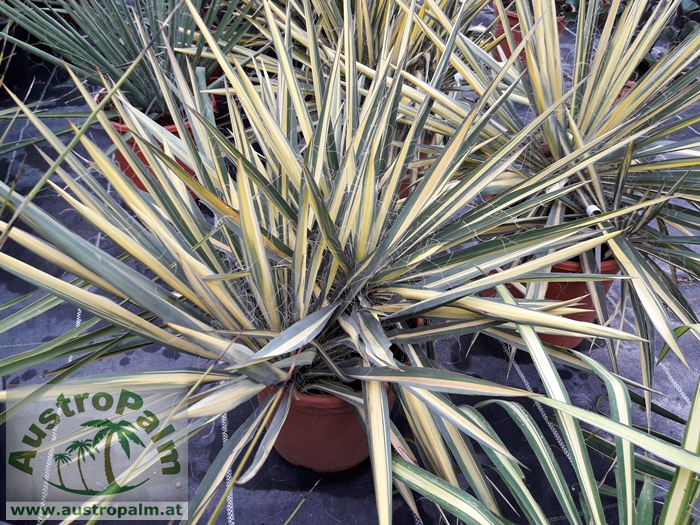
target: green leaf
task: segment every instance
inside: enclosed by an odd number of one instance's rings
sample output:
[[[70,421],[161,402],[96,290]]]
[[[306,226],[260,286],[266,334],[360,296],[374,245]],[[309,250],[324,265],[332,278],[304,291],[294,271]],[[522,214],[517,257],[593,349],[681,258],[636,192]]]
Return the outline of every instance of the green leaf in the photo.
[[[412,386],[432,391],[468,395],[476,395],[506,397],[519,396],[528,396],[533,395],[525,390],[500,385],[493,382],[450,371],[425,367],[401,366],[395,371],[376,367],[362,368],[345,368],[344,372],[350,376],[363,381],[377,381],[393,383],[408,387]]]
[[[540,506],[535,500],[532,494],[525,483],[525,476],[521,469],[515,461],[504,456],[486,447],[484,450],[494,463],[495,469],[508,487],[513,496],[527,516],[530,523],[546,524],[549,522]],[[470,414],[491,437],[500,444],[504,446],[501,440],[492,427],[480,413],[474,408],[470,406],[464,405],[459,408],[464,412]]]
[[[695,473],[700,473],[700,456],[696,453],[669,444],[659,439],[612,420],[604,416],[549,398],[538,396],[534,399],[563,413],[568,414],[584,422],[605,430],[613,435],[618,436],[679,467]],[[672,515],[677,515],[678,508],[674,508]]]
[[[196,492],[189,504],[189,520],[196,522],[201,519],[207,509],[209,503],[215,495],[231,466],[238,457],[263,422],[267,408],[275,396],[269,396],[265,403],[252,413],[235,431],[228,439],[209,467]]]
[[[242,242],[248,268],[251,273],[250,283],[257,298],[259,307],[270,328],[276,331],[282,331],[282,321],[277,296],[276,281],[273,276],[259,227],[259,220],[254,210],[253,203],[253,191],[243,164],[239,160],[237,173],[238,181],[238,191],[241,196],[239,200],[241,208]]]
[[[499,442],[492,437],[482,426],[482,425],[471,416],[458,408],[445,396],[436,394],[424,389],[413,387],[403,387],[408,391],[414,395],[423,402],[434,415],[444,419],[474,439],[483,447],[491,448],[505,457],[511,459],[515,459],[507,449]]]
[[[391,446],[388,402],[386,389],[382,383],[374,382],[363,382],[363,393],[366,415],[370,454],[379,524],[384,525],[392,525],[392,488]]]
[[[242,378],[238,380],[229,382],[212,390],[208,390],[204,398],[189,406],[187,410],[187,417],[195,418],[225,414],[255,396],[265,388],[265,385],[257,383],[245,378]]]
[[[292,352],[302,347],[312,341],[323,329],[332,317],[338,307],[337,303],[323,307],[309,315],[303,319],[297,322],[282,332],[275,338],[249,358],[245,364],[251,364],[263,361]]]
[[[617,466],[616,481],[619,517],[620,523],[634,523],[636,512],[634,507],[635,489],[635,460],[633,443],[624,440],[620,437],[616,437]],[[590,366],[596,375],[605,383],[608,393],[611,416],[614,420],[626,425],[632,425],[631,405],[626,386],[617,378],[596,361],[582,353],[576,352],[577,356]]]
[[[496,400],[494,401],[485,401],[476,406],[477,408],[490,403],[496,403],[506,410],[525,436],[543,469],[550,486],[556,496],[570,523],[575,524],[582,523],[566,480],[557,461],[552,452],[548,442],[530,414],[520,404]]]
[[[257,474],[269,455],[276,440],[283,426],[289,412],[291,406],[294,393],[292,388],[287,388],[282,399],[276,409],[276,411],[270,423],[262,441],[259,446],[253,459],[247,469],[236,482],[240,484],[244,484],[250,480]],[[271,394],[269,398],[275,398]]]
[[[467,523],[474,525],[502,525],[500,519],[486,508],[483,504],[470,495],[452,486],[436,476],[425,471],[395,456],[392,461],[392,471],[399,480]]]
[[[685,14],[690,13],[696,11],[700,9],[700,5],[698,3],[693,0],[682,0],[681,3],[680,7],[684,15]]]
[[[655,489],[653,480],[650,475],[645,475],[642,489],[637,500],[636,508],[637,514],[637,521],[638,525],[652,525],[654,516],[654,497]]]
[[[676,469],[668,494],[665,500],[660,519],[664,523],[686,523],[690,516],[691,507],[697,499],[700,486],[697,475],[697,468],[688,466],[679,461],[674,461]],[[682,443],[683,449],[689,451],[696,458],[700,458],[700,382],[696,389],[687,423],[685,427]]]
[[[600,497],[585,443],[579,424],[567,413],[558,413],[558,419],[567,445],[572,458],[572,462],[582,489],[581,496],[590,508],[594,522],[603,524],[605,520]],[[569,406],[571,402],[566,388],[551,360],[534,330],[530,326],[518,324],[517,328],[528,347],[538,373],[548,395],[557,400],[563,405]],[[513,304],[515,301],[504,285],[499,285],[497,289],[502,299],[507,303]]]
[[[384,329],[376,318],[370,314],[360,310],[353,313],[360,335],[365,345],[365,350],[373,355],[372,361],[381,366],[392,368],[398,368],[391,352],[391,343],[385,334]]]

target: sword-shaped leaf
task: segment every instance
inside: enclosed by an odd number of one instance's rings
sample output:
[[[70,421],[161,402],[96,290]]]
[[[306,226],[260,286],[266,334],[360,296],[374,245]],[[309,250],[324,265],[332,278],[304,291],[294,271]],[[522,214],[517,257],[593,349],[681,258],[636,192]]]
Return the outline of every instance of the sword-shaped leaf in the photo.
[[[241,240],[248,268],[251,273],[250,283],[258,301],[258,305],[270,328],[280,332],[282,328],[282,319],[280,313],[280,308],[277,298],[276,280],[273,276],[273,272],[265,248],[259,225],[259,220],[254,210],[253,203],[253,195],[248,176],[241,162],[239,160],[237,173],[238,185],[241,218],[242,236]]]
[[[294,393],[293,392],[293,387],[288,387],[277,407],[274,415],[251,463],[248,468],[239,478],[236,482],[240,484],[244,484],[253,478],[262,467],[268,456],[287,417]],[[270,397],[275,398],[272,394]]]
[[[634,277],[631,283],[641,303],[654,326],[666,342],[683,363],[688,366],[683,353],[678,343],[668,318],[657,296],[650,287],[648,283],[652,279],[651,274],[654,272],[649,270],[647,263],[636,255],[629,242],[624,239],[611,238],[608,243],[621,267],[626,274]]]
[[[538,396],[533,399],[556,410],[570,415],[584,422],[599,428],[603,428],[608,432],[629,441],[666,461],[695,473],[700,473],[700,456],[683,448],[672,445],[656,437],[614,421],[609,418],[566,403],[549,398]]]
[[[400,366],[398,370],[389,370],[376,367],[364,368],[347,368],[343,371],[350,376],[365,381],[377,381],[393,383],[408,387],[412,386],[432,391],[469,395],[478,395],[503,397],[526,396],[533,395],[526,391],[511,387],[504,386],[482,379],[471,377],[466,374],[425,367],[407,366]]]
[[[197,522],[203,515],[207,508],[209,503],[215,495],[231,466],[262,424],[267,410],[270,404],[276,396],[270,396],[265,402],[244,421],[228,439],[208,469],[189,505],[189,520],[183,520],[182,525],[191,521]]]
[[[514,460],[507,458],[488,448],[483,449],[494,463],[497,472],[506,484],[521,508],[527,516],[529,523],[542,524],[542,525],[549,522],[540,506],[535,500],[532,494],[525,483],[525,476],[522,470]],[[474,407],[464,405],[459,408],[464,412],[468,413],[495,441],[504,446],[501,440],[492,427],[480,413]]]
[[[395,476],[409,487],[435,502],[452,514],[472,525],[501,525],[501,520],[479,501],[469,494],[450,485],[440,478],[421,469],[395,456],[392,461],[392,469]]]
[[[619,504],[618,505],[620,523],[634,523],[636,514],[634,505],[635,497],[635,468],[634,444],[616,436],[617,462],[616,485]],[[631,405],[626,386],[617,378],[596,361],[582,353],[575,353],[578,357],[588,364],[594,372],[606,385],[610,407],[611,416],[614,420],[626,425],[632,425]]]
[[[468,414],[466,414],[449,401],[446,397],[435,394],[425,389],[410,387],[404,387],[424,403],[435,415],[443,418],[474,439],[483,446],[490,448],[511,459],[515,459],[505,447],[485,431],[483,427]]]
[[[578,422],[567,414],[558,413],[558,419],[564,435],[581,488],[582,497],[591,510],[591,516],[595,523],[601,524],[605,522],[601,500],[583,436]],[[536,333],[531,326],[518,324],[517,328],[527,345],[540,378],[549,396],[566,405],[571,404],[568,392],[550,358],[544,349]],[[498,293],[506,303],[514,304],[515,300],[504,285],[498,285]]]
[[[391,343],[387,337],[384,330],[378,320],[369,313],[360,310],[354,312],[353,316],[357,324],[359,330],[359,334],[364,342],[366,351],[372,354],[374,358],[372,361],[377,362],[382,366],[393,368],[398,368],[391,352]]]
[[[263,361],[292,352],[302,347],[312,341],[325,327],[338,308],[337,304],[326,306],[307,316],[283,331],[274,339],[258,351],[246,361],[246,364],[251,364]]]
[[[679,523],[686,522],[690,516],[691,507],[697,499],[700,486],[695,470],[687,468],[680,463],[676,463],[676,470],[660,516],[661,523]],[[683,437],[682,447],[697,457],[700,452],[700,382],[696,389]]]
[[[550,445],[530,414],[520,404],[498,400],[481,402],[477,407],[494,402],[505,409],[523,433],[534,452],[556,496],[570,523],[575,524],[581,524],[579,515],[566,480],[551,450]]]
[[[391,442],[390,435],[389,410],[386,390],[383,384],[378,382],[363,382],[363,395],[365,407],[369,445],[379,524],[384,525],[392,525],[392,489]]]
[[[242,378],[228,383],[212,391],[208,391],[206,397],[189,406],[182,417],[194,418],[212,416],[225,414],[249,400],[265,388],[264,384],[257,383],[245,378]]]

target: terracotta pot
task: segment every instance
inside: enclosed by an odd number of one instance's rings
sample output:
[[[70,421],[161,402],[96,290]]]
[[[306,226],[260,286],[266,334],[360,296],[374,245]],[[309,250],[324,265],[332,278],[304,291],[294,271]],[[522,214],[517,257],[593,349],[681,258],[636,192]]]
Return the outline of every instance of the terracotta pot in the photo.
[[[129,164],[128,160],[124,156],[119,150],[115,150],[115,157],[119,167],[122,171],[134,184],[138,188],[143,191],[148,191],[145,187]],[[129,138],[126,142],[128,146],[137,156],[147,167],[148,163],[141,149],[133,138]],[[130,130],[127,126],[117,121],[109,120],[112,127],[123,136],[128,134]],[[162,127],[166,130],[176,136],[179,136],[177,128],[175,124],[171,124]],[[184,166],[179,160],[178,162],[190,176],[194,176],[194,172],[190,169]],[[216,113],[216,99],[212,95],[211,99],[212,107]],[[185,127],[190,131],[190,125],[189,121],[185,121]]]
[[[516,46],[522,42],[523,38],[519,25],[519,20],[517,12],[513,11],[506,11],[507,19],[512,31],[514,41]],[[502,40],[497,47],[501,49],[505,57],[508,58],[512,55],[507,39]],[[557,24],[557,30],[560,37],[562,35],[567,24],[563,15],[556,18]],[[505,34],[504,27],[499,19],[494,31],[494,37],[497,39]],[[522,50],[519,56],[522,63],[526,64],[525,50]],[[491,54],[497,59],[501,58],[498,49],[494,49]]]
[[[576,306],[590,311],[567,315],[567,318],[590,323],[597,319],[592,300],[589,294],[588,287],[585,282],[549,282],[546,294],[546,299],[564,301],[584,296]],[[565,336],[549,334],[540,334],[540,340],[546,343],[572,349],[580,345],[584,338],[576,336]],[[552,267],[552,273],[582,273],[582,265],[576,261],[565,261]],[[602,261],[601,268],[601,274],[615,275],[621,270],[615,259]],[[608,293],[613,283],[611,279],[602,282],[604,293]],[[522,295],[513,292],[514,297],[522,297]]]
[[[409,178],[404,178],[401,182],[398,192],[399,198],[404,199],[408,198],[416,185],[411,185]],[[432,145],[432,137],[425,137],[423,144],[426,145]],[[427,153],[420,153],[419,157],[421,160],[427,158]],[[418,175],[422,174],[423,170],[422,168],[419,168]],[[407,175],[411,172],[408,169],[406,173]]]
[[[121,170],[134,184],[138,188],[143,191],[148,191],[130,165],[125,156],[119,150],[115,150],[115,158]],[[148,166],[148,162],[139,146],[133,138],[129,138],[126,142],[128,146],[137,156],[141,162]],[[116,121],[109,120],[112,127],[123,136],[128,134],[130,130],[127,126]],[[164,128],[178,137],[177,127],[173,124],[164,126]],[[186,168],[186,170],[190,175],[194,175],[192,171]],[[189,131],[189,121],[185,123]],[[149,166],[149,171],[152,173]]]
[[[294,465],[305,467],[320,473],[338,472],[354,467],[369,458],[369,448],[367,436],[363,426],[351,405],[335,396],[302,394],[298,397],[293,397],[287,418],[273,446],[281,456]],[[258,394],[258,402],[262,403],[274,391],[274,387],[269,387]],[[393,395],[388,391],[390,408],[393,404]]]
[[[614,105],[636,85],[636,81],[630,81],[632,80],[625,82],[625,86],[620,92],[617,96],[614,102]]]
[[[581,298],[575,306],[589,311],[566,315],[567,318],[590,323],[595,322],[596,315],[586,282],[549,282],[545,296],[546,300],[564,301]],[[540,340],[546,343],[572,349],[577,347],[585,338],[578,336],[568,336],[549,334],[539,334]],[[581,264],[576,261],[565,261],[552,266],[552,273],[583,273]],[[600,274],[615,275],[621,270],[615,259],[602,261]],[[512,285],[506,286],[515,298],[523,298],[522,294]],[[611,279],[602,282],[604,293],[608,293],[613,283]],[[480,293],[484,297],[491,297],[496,293],[492,288]]]

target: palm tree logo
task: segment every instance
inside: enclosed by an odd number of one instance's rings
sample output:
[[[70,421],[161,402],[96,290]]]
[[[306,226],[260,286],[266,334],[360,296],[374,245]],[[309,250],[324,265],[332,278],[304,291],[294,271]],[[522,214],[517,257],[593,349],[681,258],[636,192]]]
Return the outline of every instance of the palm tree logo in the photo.
[[[115,478],[112,465],[111,450],[112,441],[115,435],[128,459],[130,459],[130,441],[142,447],[146,447],[137,434],[133,424],[127,421],[114,422],[108,419],[102,419],[85,422],[81,426],[101,429],[92,440],[93,447],[104,440],[105,444],[104,454],[105,466],[105,475],[109,484],[115,484]]]
[[[61,464],[71,464],[71,459],[69,453],[57,453],[52,457],[57,465],[57,470],[59,481],[62,487],[65,486],[62,475],[61,468]]]
[[[84,440],[74,440],[66,449],[66,453],[77,452],[77,463],[82,483],[86,491],[90,490],[87,485],[84,478],[81,465],[81,459],[85,461],[87,453],[94,460],[96,459],[93,450],[93,442],[89,439]]]

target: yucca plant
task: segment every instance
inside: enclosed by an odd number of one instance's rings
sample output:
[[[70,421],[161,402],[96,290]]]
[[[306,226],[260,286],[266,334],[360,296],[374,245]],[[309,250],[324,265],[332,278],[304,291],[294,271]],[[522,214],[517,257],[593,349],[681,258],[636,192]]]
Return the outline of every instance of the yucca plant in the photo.
[[[353,34],[358,42],[356,56],[358,67],[365,66],[374,69],[380,60],[383,43],[387,38],[392,44],[399,43],[404,25],[411,24],[412,13],[408,8],[409,3],[394,3],[377,0],[361,1],[348,3],[336,0],[327,2],[313,0],[310,4],[316,20],[317,35],[313,36],[322,47],[323,53],[333,52],[334,44],[343,38],[344,21],[350,14],[358,23]],[[409,47],[405,70],[424,79],[431,77],[439,60],[439,54],[424,32],[414,27]],[[303,2],[285,2],[275,1],[268,4],[274,18],[278,24],[289,25],[292,39],[301,43],[307,50],[311,51],[305,20],[307,14]],[[430,2],[417,3],[423,21],[431,30],[438,31],[447,39],[450,34],[445,34],[441,24],[429,16]],[[488,0],[470,3],[456,30],[466,32],[470,21],[486,4]],[[462,4],[456,0],[440,0],[437,4],[444,15],[455,21]],[[271,39],[268,23],[264,14],[260,12],[255,19],[255,26],[266,38]],[[242,0],[252,10],[259,11],[263,3],[258,0]],[[300,58],[307,53],[301,48],[294,48],[295,58]],[[398,59],[396,52],[391,58],[394,64]]]
[[[31,0],[9,0],[0,4],[0,15],[8,18],[38,39],[39,44],[29,44],[7,34],[8,42],[60,67],[67,63],[81,77],[102,88],[101,75],[116,80],[122,77],[147,44],[153,45],[155,61],[139,61],[135,71],[126,78],[122,90],[133,105],[157,117],[168,114],[154,67],[167,76],[171,74],[172,64],[162,49],[166,42],[170,47],[196,47],[198,38],[193,19],[178,0],[137,0],[133,2],[92,0],[51,0],[35,2]],[[239,2],[201,1],[195,3],[216,36],[226,43],[226,50],[232,49],[246,34],[248,27],[240,16]],[[197,52],[194,62],[207,68],[207,79],[218,67],[211,61],[202,60]],[[178,57],[176,64],[184,65],[184,57]],[[40,44],[48,45],[55,55],[48,52]]]
[[[506,70],[487,87],[481,102],[471,108],[448,143],[438,149],[407,197],[400,197],[401,181],[414,175],[418,139],[431,122],[448,124],[436,111],[440,85],[460,35],[452,32],[429,83],[415,83],[404,69],[414,28],[426,28],[415,1],[398,40],[384,39],[376,69],[369,76],[355,67],[356,41],[344,38],[329,55],[308,52],[309,63],[298,65],[289,50],[291,35],[276,23],[270,3],[263,5],[278,69],[270,72],[263,57],[247,70],[235,57],[227,57],[190,2],[188,8],[229,83],[230,129],[225,133],[216,129],[201,72],[174,70],[174,85],[161,78],[161,89],[169,104],[183,106],[193,130],[175,137],[119,96],[114,101],[122,119],[129,124],[149,161],[150,170],[128,151],[84,88],[79,86],[103,127],[129,160],[150,193],[139,192],[82,129],[64,146],[18,98],[18,105],[56,151],[45,177],[56,172],[64,183],[51,188],[110,241],[95,247],[5,185],[0,185],[0,209],[19,212],[19,224],[1,223],[2,234],[75,277],[66,282],[0,251],[0,267],[52,294],[5,322],[4,329],[41,312],[58,298],[96,316],[58,339],[0,361],[0,372],[7,375],[70,353],[81,358],[59,371],[62,382],[94,361],[153,343],[211,360],[208,369],[154,371],[137,362],[129,375],[92,377],[99,384],[192,385],[187,412],[192,433],[272,385],[278,389],[233,435],[212,465],[189,508],[191,522],[199,521],[230,466],[236,467],[232,483],[249,481],[260,469],[282,424],[296,389],[335,395],[354,405],[368,432],[379,523],[391,523],[392,482],[413,511],[418,512],[411,488],[467,523],[502,523],[505,508],[513,504],[528,522],[547,523],[536,492],[529,489],[507,436],[499,436],[477,408],[452,404],[449,394],[470,394],[501,404],[520,425],[569,521],[581,523],[580,511],[596,523],[604,522],[600,494],[579,420],[601,427],[616,437],[613,446],[619,458],[616,493],[625,522],[634,520],[636,470],[670,478],[675,468],[678,490],[697,490],[692,473],[700,471],[694,414],[682,449],[632,427],[628,392],[622,381],[586,356],[545,347],[535,330],[639,340],[621,331],[561,318],[572,306],[540,300],[514,300],[504,282],[542,280],[541,269],[620,237],[595,229],[599,222],[644,209],[653,203],[526,231],[511,221],[577,189],[545,190],[572,174],[543,172],[488,203],[477,204],[480,193],[509,171],[529,136],[550,114],[545,114],[464,175],[481,143],[483,131],[511,93],[495,96]],[[447,370],[426,355],[420,343],[499,327],[529,350],[548,395],[541,396]],[[582,503],[575,502],[544,436],[522,405],[507,398],[528,396],[554,408],[582,490]],[[609,389],[612,411],[609,418],[573,406],[553,360],[597,374]],[[389,383],[413,434],[403,437],[389,419],[388,395],[381,384]],[[250,465],[245,461],[272,411],[279,407]],[[305,1],[306,34],[318,35],[311,5]],[[407,93],[423,95],[409,116],[401,111]],[[80,140],[91,160],[87,167],[71,148]],[[651,452],[669,465],[635,454],[633,443]],[[508,499],[502,503],[491,487],[497,475]],[[343,34],[351,34],[355,21],[346,5]],[[502,270],[513,262],[548,249],[551,253]],[[428,319],[428,325],[409,328],[407,321],[417,315]],[[479,292],[495,287],[499,299],[479,298]],[[25,399],[3,414],[3,422],[30,400]],[[305,100],[312,94],[317,112],[313,118]],[[681,518],[687,509],[675,503],[670,510]],[[640,500],[640,514],[647,517],[652,510]],[[103,189],[102,176],[120,198]],[[579,170],[596,161],[583,158]],[[361,392],[347,386],[359,380]],[[312,75],[313,87],[301,80]]]
[[[516,78],[504,76],[497,61],[463,36],[455,44],[461,55],[455,53],[450,61],[462,78],[462,88],[483,97],[497,74],[505,79],[490,97],[493,104],[501,92],[509,91],[508,100],[494,110],[494,117],[482,133],[482,145],[462,167],[465,174],[539,120],[517,161],[490,194],[505,186],[516,188],[540,177],[557,177],[547,191],[578,187],[538,209],[517,217],[516,222],[526,228],[563,223],[567,221],[633,207],[659,199],[644,211],[597,224],[602,231],[621,232],[602,252],[586,254],[581,263],[587,271],[596,271],[605,252],[616,260],[630,280],[623,283],[623,309],[633,307],[637,328],[644,340],[651,341],[655,332],[684,360],[677,338],[698,320],[674,279],[677,269],[697,278],[697,256],[693,248],[699,225],[696,215],[699,156],[695,139],[672,140],[675,134],[695,124],[699,117],[693,109],[699,96],[696,85],[700,32],[695,31],[668,53],[627,92],[624,86],[675,12],[678,2],[656,5],[654,17],[643,18],[647,1],[630,2],[619,16],[611,16],[600,33],[594,32],[598,3],[580,2],[571,84],[567,83],[565,58],[560,50],[552,1],[541,0],[533,2],[516,2],[526,40],[526,65],[517,61],[504,65],[515,74],[524,67],[528,70]],[[444,141],[454,135],[472,104],[469,100],[443,98],[441,114],[448,123]],[[608,323],[610,316],[599,283],[590,283],[589,288],[600,323]],[[648,341],[640,346],[646,385],[650,387],[654,364],[653,345]],[[525,292],[529,298],[544,297],[547,285],[532,282]],[[434,6],[434,15],[447,33],[455,24]],[[429,32],[436,47],[443,48],[446,42],[433,32]],[[665,311],[668,307],[681,321],[674,326]],[[503,4],[498,2],[497,16],[504,16]],[[614,368],[617,354],[612,347],[610,353]],[[610,12],[617,12],[618,3],[614,3]],[[423,97],[417,94],[414,99],[418,104]],[[512,35],[506,35],[513,47]],[[498,195],[491,202],[499,204]],[[570,175],[559,178],[563,171]]]

